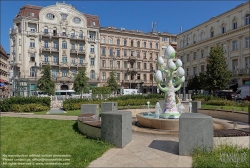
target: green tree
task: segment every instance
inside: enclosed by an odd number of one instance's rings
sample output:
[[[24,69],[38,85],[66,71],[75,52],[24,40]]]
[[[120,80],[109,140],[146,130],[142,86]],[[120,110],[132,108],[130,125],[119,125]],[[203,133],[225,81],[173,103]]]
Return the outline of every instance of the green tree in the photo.
[[[190,90],[195,90],[195,91],[197,95],[197,90],[199,90],[203,87],[201,87],[200,77],[195,75],[192,79],[188,80],[187,89]]]
[[[78,74],[75,75],[75,81],[74,79],[73,89],[76,93],[81,94],[81,98],[82,96],[83,91],[84,93],[88,93],[89,89],[89,85],[88,82],[89,78],[86,75],[86,68],[84,67],[85,68],[81,68],[78,73]]]
[[[217,45],[218,46],[213,47],[209,55],[208,61],[206,74],[204,76],[205,84],[204,86],[206,90],[213,91],[213,94],[215,94],[215,91],[218,90],[226,89],[228,86],[229,81],[231,80],[232,74],[228,69],[228,66],[226,62],[226,58],[222,55],[224,55],[224,52],[221,46]]]
[[[115,73],[112,71],[110,74],[110,76],[107,81],[108,85],[109,88],[110,86],[110,88],[113,93],[118,90],[118,86],[119,88],[117,81]]]
[[[45,65],[47,66],[44,66],[41,73],[42,73],[42,75],[40,79],[38,80],[37,84],[37,88],[41,91],[42,91],[47,94],[50,95],[54,95],[55,93],[55,82],[51,80],[51,69],[49,65]]]

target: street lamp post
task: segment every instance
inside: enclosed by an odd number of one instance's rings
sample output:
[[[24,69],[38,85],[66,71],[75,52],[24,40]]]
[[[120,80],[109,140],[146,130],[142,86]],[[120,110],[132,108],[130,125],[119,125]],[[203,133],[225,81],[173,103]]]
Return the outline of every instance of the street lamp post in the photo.
[[[150,72],[152,75],[152,94],[153,92],[153,75],[155,72],[153,69],[153,67],[150,71]]]
[[[31,68],[33,68],[35,72],[35,94],[37,97],[37,72],[39,68],[36,63],[35,61],[35,65]]]

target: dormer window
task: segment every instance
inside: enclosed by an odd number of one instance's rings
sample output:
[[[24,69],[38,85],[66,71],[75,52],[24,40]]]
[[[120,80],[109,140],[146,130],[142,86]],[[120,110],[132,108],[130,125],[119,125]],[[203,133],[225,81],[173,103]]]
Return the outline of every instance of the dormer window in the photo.
[[[78,23],[82,22],[81,21],[81,19],[77,17],[76,16],[73,20],[73,22]]]
[[[66,20],[68,15],[66,14],[61,14],[62,20]]]

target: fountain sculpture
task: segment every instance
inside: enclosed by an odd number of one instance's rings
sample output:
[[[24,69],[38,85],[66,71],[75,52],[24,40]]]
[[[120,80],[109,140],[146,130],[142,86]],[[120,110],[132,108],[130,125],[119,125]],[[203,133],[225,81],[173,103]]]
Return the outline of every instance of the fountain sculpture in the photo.
[[[177,59],[174,64],[173,58],[174,60],[175,58],[175,51],[173,47],[172,46],[168,46],[165,51],[164,56],[167,60],[167,64],[166,68],[163,67],[164,61],[162,57],[158,57],[157,63],[161,69],[156,72],[154,77],[156,82],[159,89],[165,93],[165,106],[163,111],[161,115],[160,113],[160,118],[166,118],[170,119],[175,118],[179,118],[180,114],[180,110],[177,107],[176,103],[175,92],[179,90],[180,89],[182,84],[185,80],[185,72],[183,68],[182,67],[182,61],[179,59]],[[162,73],[166,73],[166,79],[164,82],[163,80]],[[165,84],[165,87],[162,87],[161,84]]]

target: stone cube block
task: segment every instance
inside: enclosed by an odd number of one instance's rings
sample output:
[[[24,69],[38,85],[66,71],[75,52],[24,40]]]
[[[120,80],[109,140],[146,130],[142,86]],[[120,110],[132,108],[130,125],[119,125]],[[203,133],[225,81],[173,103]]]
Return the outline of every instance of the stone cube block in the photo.
[[[102,113],[105,112],[115,111],[118,110],[118,103],[116,102],[102,102],[101,105],[101,111]]]
[[[213,119],[211,116],[203,115],[205,114],[195,113],[182,113],[179,119],[179,155],[191,155],[194,149],[198,147],[199,148],[208,150],[212,150],[213,148]]]
[[[99,120],[99,105],[97,104],[82,104],[81,107],[81,114],[92,114],[96,115],[93,117],[98,120]]]
[[[192,113],[198,113],[198,109],[201,108],[201,101],[193,101],[191,102],[192,104]]]
[[[106,140],[111,143],[112,143],[117,147],[121,148],[125,147],[128,143],[132,141],[132,113],[129,111],[110,111],[112,112],[108,112],[102,113],[101,131],[101,135],[102,139]]]

